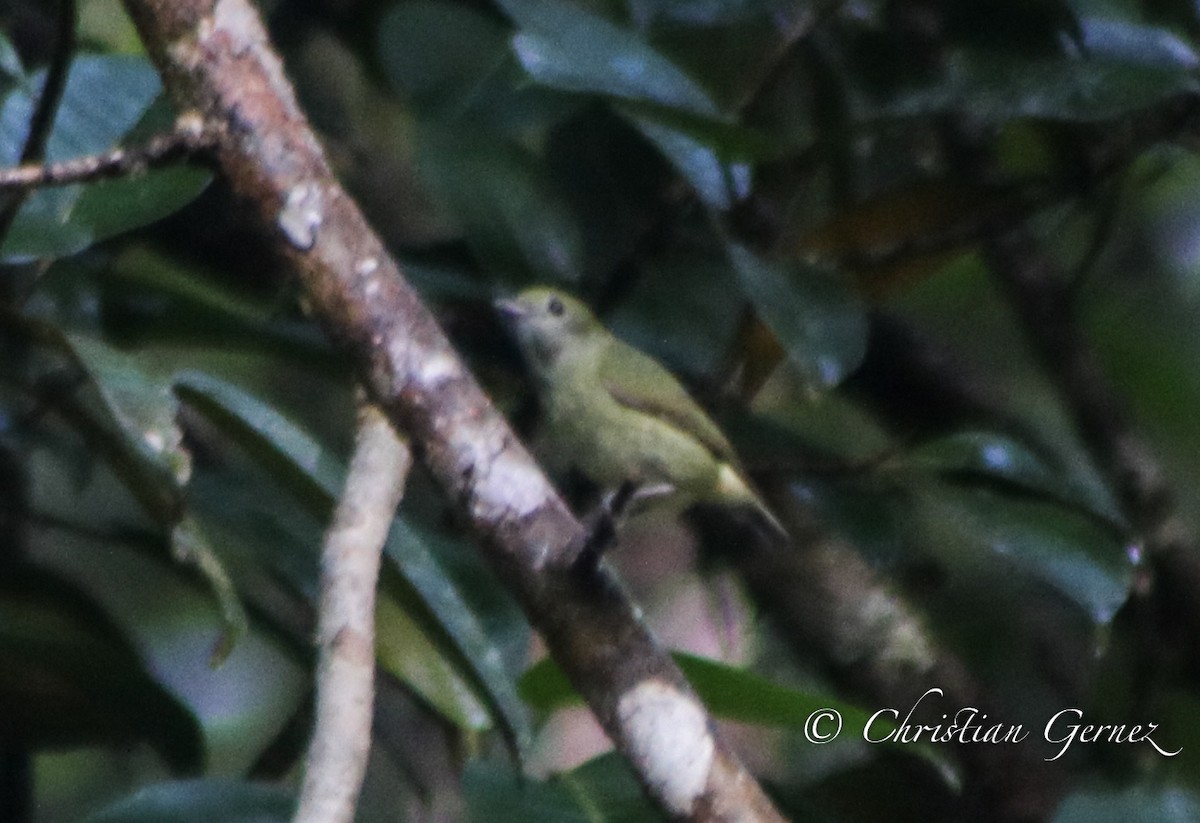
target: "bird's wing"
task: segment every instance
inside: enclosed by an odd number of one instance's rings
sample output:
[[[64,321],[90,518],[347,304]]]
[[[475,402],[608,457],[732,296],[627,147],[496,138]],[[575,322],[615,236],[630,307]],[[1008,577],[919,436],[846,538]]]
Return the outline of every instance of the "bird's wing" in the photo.
[[[598,377],[602,385],[618,404],[661,419],[693,436],[720,459],[736,467],[737,461],[733,448],[718,427],[689,395],[673,375],[656,361],[634,348],[618,340],[613,342],[601,360]]]

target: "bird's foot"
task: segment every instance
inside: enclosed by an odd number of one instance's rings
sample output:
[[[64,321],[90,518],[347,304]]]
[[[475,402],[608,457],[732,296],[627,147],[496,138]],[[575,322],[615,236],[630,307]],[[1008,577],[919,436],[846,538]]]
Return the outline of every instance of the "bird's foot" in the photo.
[[[616,544],[618,527],[636,504],[672,493],[675,488],[667,484],[642,485],[628,479],[616,489],[604,495],[598,507],[585,518],[586,538],[575,563],[578,568],[592,569],[596,566],[605,552]]]

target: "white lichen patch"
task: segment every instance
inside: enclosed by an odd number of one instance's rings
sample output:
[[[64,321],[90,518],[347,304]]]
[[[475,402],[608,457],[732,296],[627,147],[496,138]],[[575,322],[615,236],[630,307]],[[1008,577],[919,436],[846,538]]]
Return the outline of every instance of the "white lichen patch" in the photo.
[[[656,791],[670,811],[682,815],[690,813],[696,800],[704,793],[713,761],[715,744],[708,727],[706,714],[694,698],[666,682],[650,679],[642,682],[625,694],[618,703],[617,716],[633,760],[649,785]]]
[[[533,513],[552,493],[544,477],[528,459],[521,459],[508,449],[503,449],[484,464],[476,464],[479,470],[475,483],[475,516],[489,521],[504,514],[517,517],[523,517]]]
[[[457,359],[449,353],[437,353],[424,360],[419,367],[418,378],[421,384],[428,390],[434,390],[442,383],[461,374],[461,370]]]
[[[278,225],[290,243],[300,251],[308,251],[315,243],[318,230],[323,220],[324,197],[320,185],[315,182],[304,182],[293,186],[289,191],[284,205],[277,219]]]
[[[235,53],[243,53],[266,42],[265,35],[253,5],[242,0],[218,0],[213,11],[212,32],[221,32],[230,38]]]

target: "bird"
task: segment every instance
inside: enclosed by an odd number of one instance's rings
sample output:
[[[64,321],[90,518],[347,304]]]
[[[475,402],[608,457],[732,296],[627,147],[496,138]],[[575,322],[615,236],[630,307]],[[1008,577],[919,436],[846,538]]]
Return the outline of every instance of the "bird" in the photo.
[[[613,335],[582,301],[554,287],[536,286],[495,301],[495,307],[510,329],[532,377],[542,410],[545,442],[558,460],[571,464],[600,489],[614,493],[633,484],[635,501],[663,499],[682,509],[696,502],[751,510],[772,533],[786,537],[785,530],[751,485],[728,439],[670,371],[648,355]]]

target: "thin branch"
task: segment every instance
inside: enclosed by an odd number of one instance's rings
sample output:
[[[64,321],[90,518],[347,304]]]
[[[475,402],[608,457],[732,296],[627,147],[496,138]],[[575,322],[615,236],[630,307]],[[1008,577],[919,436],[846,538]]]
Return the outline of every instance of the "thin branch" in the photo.
[[[0,191],[29,189],[87,183],[101,180],[135,175],[148,170],[176,164],[204,154],[216,145],[216,135],[202,127],[202,123],[194,114],[180,117],[173,131],[156,136],[140,146],[113,149],[107,152],[75,158],[57,163],[24,165],[0,170]]]
[[[44,157],[46,147],[65,88],[71,61],[75,48],[75,31],[77,19],[77,9],[75,0],[60,0],[55,48],[36,108],[31,118],[29,130],[19,161],[21,165],[37,163]],[[0,247],[4,243],[28,192],[18,192],[9,198],[0,211]]]
[[[413,462],[407,442],[399,437],[389,421],[374,404],[361,405],[358,434],[344,488],[324,543],[318,639],[317,693],[314,730],[307,756],[304,781],[293,823],[352,823],[370,751],[374,693],[374,626],[375,596],[382,549]]]
[[[218,163],[235,193],[253,206],[264,224],[272,228],[303,289],[312,313],[359,367],[370,395],[420,452],[431,473],[480,537],[480,549],[545,639],[552,654],[635,771],[648,795],[672,818],[711,821],[782,821],[782,817],[721,736],[683,675],[643,625],[627,595],[603,567],[582,572],[574,562],[586,542],[584,530],[468,371],[357,207],[334,178],[318,142],[301,111],[255,8],[246,0],[125,0],[125,4],[177,105],[229,126],[217,150]]]

